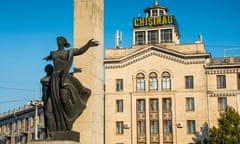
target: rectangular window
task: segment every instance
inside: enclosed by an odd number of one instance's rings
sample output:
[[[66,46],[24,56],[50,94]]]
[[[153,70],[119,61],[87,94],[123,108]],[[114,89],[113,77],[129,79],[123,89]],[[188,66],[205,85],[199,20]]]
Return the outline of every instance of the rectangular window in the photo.
[[[150,133],[153,134],[158,134],[159,132],[159,121],[157,120],[153,120],[155,121],[150,121]]]
[[[116,134],[123,134],[125,132],[123,130],[124,126],[123,121],[117,121],[116,124]]]
[[[172,42],[172,29],[165,29],[161,30],[161,42],[163,43]]]
[[[145,80],[143,79],[137,79],[137,91],[144,91],[145,89]]]
[[[148,44],[154,44],[158,43],[158,40],[159,34],[158,30],[152,30],[148,31]]]
[[[240,89],[240,72],[239,74],[238,72],[237,77],[238,89]]]
[[[146,134],[146,122],[144,121],[138,121],[137,124],[137,133],[138,135],[142,135]]]
[[[226,88],[226,79],[225,75],[217,75],[217,88],[220,88],[218,89],[222,88]]]
[[[194,86],[193,76],[185,76],[185,88],[188,89],[192,89]]]
[[[226,109],[227,105],[227,98],[225,97],[221,97],[219,98],[218,99],[218,110],[220,111],[224,111]]]
[[[154,90],[158,90],[158,80],[154,78],[150,79],[149,80],[149,89],[150,91]]]
[[[163,98],[163,112],[171,112],[171,98]]]
[[[162,81],[162,90],[171,90],[171,79],[169,78],[163,78]]]
[[[123,112],[123,100],[117,100],[116,102],[117,108],[117,112]]]
[[[138,99],[137,102],[137,112],[145,112],[145,100],[143,99]]]
[[[152,16],[158,16],[158,10],[157,9],[153,9],[152,12]]]
[[[116,79],[116,91],[123,91],[123,79]]]
[[[29,126],[29,119],[27,117],[25,120],[25,131],[27,131]]]
[[[135,32],[135,44],[138,45],[142,45],[146,44],[145,35],[145,31],[139,31]]]
[[[192,98],[186,98],[186,111],[194,111],[195,110],[194,99],[195,98],[190,97]]]
[[[163,133],[167,134],[168,133],[172,133],[172,120],[163,120]]]
[[[150,99],[150,112],[158,112],[158,99]]]
[[[196,132],[196,129],[195,120],[187,120],[187,132],[188,134],[192,134]]]

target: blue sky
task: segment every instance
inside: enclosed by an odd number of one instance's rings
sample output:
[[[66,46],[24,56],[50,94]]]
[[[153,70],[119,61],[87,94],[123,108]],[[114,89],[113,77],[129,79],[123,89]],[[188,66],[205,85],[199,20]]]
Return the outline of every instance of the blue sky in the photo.
[[[40,78],[45,75],[43,69],[48,62],[43,61],[42,58],[49,54],[50,51],[56,49],[56,37],[62,35],[66,37],[71,44],[73,44],[73,0],[2,0],[0,6],[0,40],[1,52],[0,63],[1,67],[0,76],[0,113],[22,106],[29,101],[40,97]],[[178,22],[181,35],[180,43],[192,43],[196,41],[199,33],[203,34],[203,40],[207,50],[214,57],[224,57],[224,48],[240,48],[240,0],[159,0],[159,4],[169,8],[169,14],[174,14]],[[131,47],[132,41],[132,18],[146,15],[142,11],[147,7],[153,5],[154,0],[105,0],[105,31],[104,29],[105,39],[104,44],[106,49],[115,47],[115,33],[117,29],[123,32],[123,41],[121,46],[127,48]],[[226,52],[226,56],[235,55],[240,56],[240,49]]]

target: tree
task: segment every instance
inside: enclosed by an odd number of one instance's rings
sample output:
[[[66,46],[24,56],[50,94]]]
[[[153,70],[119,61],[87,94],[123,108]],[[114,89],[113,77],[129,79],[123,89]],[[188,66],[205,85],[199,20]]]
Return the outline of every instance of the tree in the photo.
[[[209,129],[209,135],[208,142],[211,144],[239,144],[240,140],[240,115],[236,112],[234,108],[230,107],[227,107],[225,111],[221,113],[220,112],[220,117],[218,120],[218,128],[214,127]]]

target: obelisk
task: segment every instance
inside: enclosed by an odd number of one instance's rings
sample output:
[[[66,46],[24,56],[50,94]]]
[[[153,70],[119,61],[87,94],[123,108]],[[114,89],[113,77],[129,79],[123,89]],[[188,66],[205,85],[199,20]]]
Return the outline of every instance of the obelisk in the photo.
[[[79,118],[75,122],[73,126],[73,130],[80,132],[80,144],[104,144],[104,65],[103,67],[104,52],[104,0],[74,0],[74,48],[80,47],[85,44],[88,40],[92,39],[99,41],[99,46],[89,49],[89,51],[82,55],[78,57],[74,57],[74,68],[81,68],[81,72],[77,73],[78,72],[74,73],[74,77],[75,75],[85,87],[91,89],[91,95],[87,103],[87,107]]]

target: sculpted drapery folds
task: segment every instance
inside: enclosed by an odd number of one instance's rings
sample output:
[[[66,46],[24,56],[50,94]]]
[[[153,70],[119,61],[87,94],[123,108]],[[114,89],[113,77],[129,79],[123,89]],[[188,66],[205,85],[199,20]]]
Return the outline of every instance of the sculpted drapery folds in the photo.
[[[46,66],[45,70],[47,74],[41,81],[42,85],[45,116],[45,123],[49,137],[53,131],[71,131],[73,123],[81,114],[86,107],[86,103],[91,93],[91,90],[83,86],[78,79],[76,79],[73,75],[69,73],[73,61],[73,57],[80,55],[84,53],[91,47],[98,46],[98,42],[92,39],[87,42],[83,47],[79,48],[74,48],[67,50],[63,49],[71,46],[64,37],[60,36],[57,39],[58,50],[54,51],[51,51],[49,56],[45,57],[44,60],[52,60],[53,64],[52,71],[49,73]],[[51,69],[49,65],[48,64],[48,69]]]

